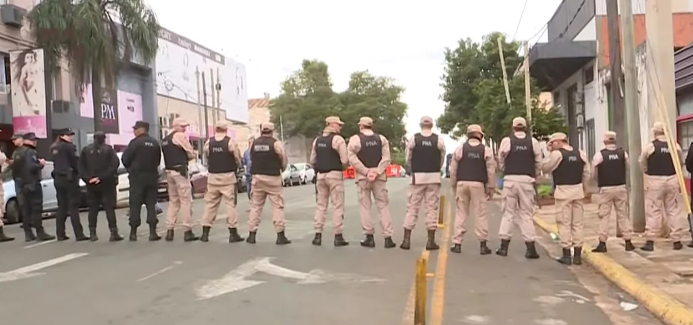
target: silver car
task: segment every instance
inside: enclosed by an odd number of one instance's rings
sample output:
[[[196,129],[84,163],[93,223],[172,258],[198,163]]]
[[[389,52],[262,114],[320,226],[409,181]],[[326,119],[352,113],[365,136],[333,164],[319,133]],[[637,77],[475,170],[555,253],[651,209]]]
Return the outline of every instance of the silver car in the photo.
[[[300,185],[301,183],[301,176],[300,172],[296,166],[292,164],[290,164],[282,174],[284,186],[289,186]]]

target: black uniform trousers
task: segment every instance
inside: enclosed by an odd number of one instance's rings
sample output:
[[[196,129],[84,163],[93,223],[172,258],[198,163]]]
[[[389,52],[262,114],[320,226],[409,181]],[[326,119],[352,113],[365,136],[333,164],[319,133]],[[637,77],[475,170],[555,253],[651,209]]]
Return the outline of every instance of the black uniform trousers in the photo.
[[[129,179],[130,184],[129,195],[129,201],[130,213],[129,222],[130,226],[136,228],[141,225],[141,208],[143,204],[146,206],[147,214],[147,222],[151,227],[155,227],[158,223],[156,208],[157,189],[159,176],[158,172],[129,172]]]
[[[54,185],[55,185],[58,207],[56,219],[56,235],[63,238],[66,234],[65,224],[69,215],[72,226],[75,236],[80,236],[84,234],[82,225],[80,219],[79,210],[81,194],[79,186],[79,180],[77,176],[69,177],[62,175],[55,175]]]
[[[114,181],[103,181],[98,184],[91,184],[87,185],[87,201],[89,210],[88,215],[88,225],[89,229],[96,229],[97,227],[99,210],[102,206],[104,208],[109,229],[112,230],[117,230],[117,223],[115,209],[117,197],[116,192],[116,186]]]
[[[43,194],[41,182],[36,182],[33,184],[23,184],[20,191],[20,197],[19,201],[22,212],[22,226],[25,232],[31,232],[32,227],[38,231],[43,231],[42,221],[43,203]]]

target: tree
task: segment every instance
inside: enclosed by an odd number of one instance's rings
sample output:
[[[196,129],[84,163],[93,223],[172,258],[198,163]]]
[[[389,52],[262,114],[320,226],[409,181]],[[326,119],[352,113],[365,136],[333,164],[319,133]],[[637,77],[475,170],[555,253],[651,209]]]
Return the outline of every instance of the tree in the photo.
[[[98,90],[100,85],[108,89],[115,89],[119,69],[128,64],[135,55],[146,65],[150,64],[156,57],[158,46],[158,35],[160,28],[153,10],[146,6],[143,0],[43,0],[31,10],[27,17],[38,48],[43,48],[49,67],[58,67],[62,58],[69,63],[70,69],[80,88],[92,81],[93,92],[95,132],[101,129],[101,97]]]
[[[522,63],[523,59],[518,53],[520,44],[516,42],[508,43],[502,33],[494,32],[484,37],[482,42],[478,43],[468,39],[459,41],[456,49],[446,49],[445,56],[447,64],[441,85],[444,89],[443,99],[446,105],[443,115],[438,118],[437,123],[442,132],[451,134],[454,139],[464,134],[469,124],[481,124],[487,137],[497,143],[508,134],[513,118],[519,116],[526,117],[526,110],[524,93],[524,75],[514,76],[515,69]],[[565,121],[556,109],[546,110],[536,97],[532,101],[532,120],[534,135],[543,137],[554,132],[564,130]],[[503,74],[497,42],[501,40],[508,78],[508,85],[511,97],[511,104],[507,103],[503,82]],[[531,93],[539,96],[540,90],[531,79]]]

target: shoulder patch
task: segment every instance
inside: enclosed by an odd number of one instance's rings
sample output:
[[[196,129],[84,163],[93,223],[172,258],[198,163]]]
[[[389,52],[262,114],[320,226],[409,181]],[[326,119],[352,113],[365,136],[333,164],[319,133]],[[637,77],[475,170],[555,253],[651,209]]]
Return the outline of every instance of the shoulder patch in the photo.
[[[52,152],[53,156],[54,155],[59,153],[59,150],[57,149],[53,149]]]

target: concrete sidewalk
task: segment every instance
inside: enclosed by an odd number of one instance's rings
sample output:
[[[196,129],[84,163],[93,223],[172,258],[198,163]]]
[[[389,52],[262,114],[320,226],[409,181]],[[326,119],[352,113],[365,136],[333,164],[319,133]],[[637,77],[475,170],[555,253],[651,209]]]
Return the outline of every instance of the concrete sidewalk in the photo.
[[[679,251],[673,251],[670,239],[657,239],[655,246],[655,251],[650,253],[639,250],[645,241],[641,234],[636,234],[632,240],[637,249],[631,252],[625,252],[623,239],[615,237],[615,223],[616,219],[612,211],[610,230],[611,238],[607,241],[608,249],[608,254],[591,253],[591,249],[598,243],[598,228],[597,203],[585,204],[584,222],[585,226],[585,236],[584,259],[611,281],[633,297],[641,304],[666,324],[678,324],[693,325],[693,250],[687,247]],[[535,223],[549,233],[557,233],[555,220],[558,213],[556,206],[543,206],[535,214]],[[686,244],[691,239],[688,235],[683,239]]]

